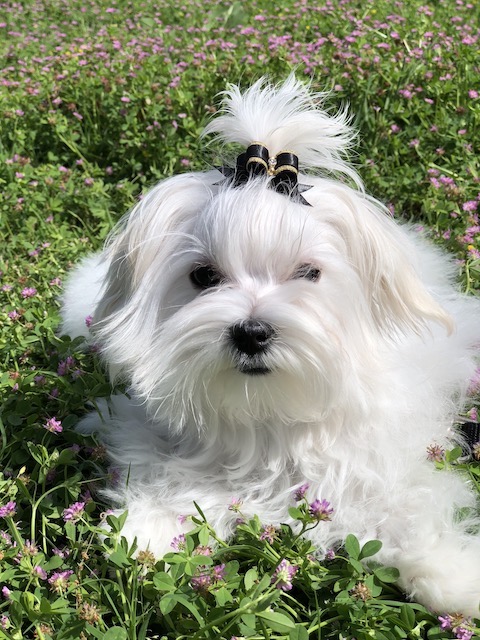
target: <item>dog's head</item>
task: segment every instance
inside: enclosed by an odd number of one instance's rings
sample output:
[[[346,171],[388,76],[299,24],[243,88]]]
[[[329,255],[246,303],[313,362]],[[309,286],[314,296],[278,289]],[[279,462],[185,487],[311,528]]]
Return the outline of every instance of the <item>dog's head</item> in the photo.
[[[249,148],[249,155],[241,154],[236,169],[185,174],[166,179],[151,190],[117,228],[107,249],[110,266],[102,300],[96,309],[94,328],[112,370],[126,377],[154,415],[166,419],[179,429],[192,422],[205,429],[219,416],[241,420],[311,421],[326,417],[337,407],[357,406],[365,396],[385,344],[404,332],[422,332],[432,320],[449,326],[449,319],[417,278],[408,239],[379,204],[364,194],[357,174],[341,157],[352,138],[344,112],[331,118],[317,106],[319,96],[311,95],[294,77],[278,88],[259,82],[242,95],[236,87],[226,93],[224,112],[206,129],[226,142],[236,142]]]

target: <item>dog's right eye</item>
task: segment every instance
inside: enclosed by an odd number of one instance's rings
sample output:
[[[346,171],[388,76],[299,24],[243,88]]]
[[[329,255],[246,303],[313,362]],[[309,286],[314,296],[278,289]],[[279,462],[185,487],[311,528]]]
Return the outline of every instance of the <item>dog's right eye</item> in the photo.
[[[218,286],[224,279],[221,273],[216,270],[212,265],[199,265],[193,269],[193,270],[190,274],[190,279],[193,285],[198,288],[205,289]]]

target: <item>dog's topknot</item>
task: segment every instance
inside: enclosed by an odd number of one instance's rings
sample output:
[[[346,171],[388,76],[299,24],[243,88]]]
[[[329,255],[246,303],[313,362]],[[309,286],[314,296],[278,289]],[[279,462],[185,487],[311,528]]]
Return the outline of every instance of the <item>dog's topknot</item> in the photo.
[[[224,143],[237,143],[247,146],[254,142],[258,142],[267,147],[272,156],[286,150],[298,155],[300,168],[303,172],[314,171],[322,173],[341,174],[350,178],[362,190],[362,182],[356,171],[344,159],[345,153],[351,146],[356,134],[349,125],[350,119],[346,109],[339,110],[333,117],[322,109],[327,94],[310,91],[309,86],[301,83],[292,73],[285,82],[279,85],[274,85],[264,78],[260,79],[244,92],[236,85],[230,86],[223,94],[223,102],[221,113],[205,129],[203,135],[216,134],[216,139]]]

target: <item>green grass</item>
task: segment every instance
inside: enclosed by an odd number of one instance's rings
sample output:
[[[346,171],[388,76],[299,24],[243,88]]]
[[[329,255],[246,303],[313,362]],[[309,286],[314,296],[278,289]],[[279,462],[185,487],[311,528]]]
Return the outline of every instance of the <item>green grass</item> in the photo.
[[[195,531],[168,560],[154,563],[148,554],[135,559],[119,534],[120,522],[108,515],[113,534],[103,541],[97,536],[104,505],[97,491],[112,472],[106,466],[102,447],[72,430],[88,402],[110,394],[110,385],[94,354],[80,352],[77,344],[57,337],[58,299],[66,270],[82,256],[100,247],[111,227],[145,189],[165,175],[215,164],[215,155],[197,137],[218,102],[215,96],[231,81],[246,85],[266,73],[278,81],[294,69],[300,77],[312,77],[314,88],[332,90],[331,107],[349,103],[359,132],[359,151],[352,159],[371,193],[390,205],[396,216],[414,221],[456,256],[461,285],[474,295],[480,288],[479,182],[480,98],[478,53],[480,8],[466,2],[336,2],[279,1],[273,11],[271,1],[156,3],[120,0],[110,5],[97,1],[27,2],[0,4],[0,49],[3,59],[0,90],[1,336],[0,507],[15,502],[15,513],[0,520],[0,588],[7,587],[0,599],[0,638],[113,639],[242,637],[299,640],[310,638],[449,638],[454,632],[440,629],[438,619],[419,605],[407,604],[393,584],[396,571],[380,568],[367,572],[359,561],[379,548],[376,542],[360,551],[354,537],[331,561],[319,562],[309,544],[295,538],[286,526],[272,541],[261,540],[262,526],[256,519],[241,526],[234,543],[217,540],[199,512]],[[279,590],[272,576],[282,557],[296,568],[292,591]],[[460,463],[455,451],[437,466],[456,467],[479,485],[479,462]],[[81,502],[77,516],[66,522],[64,509]],[[52,417],[61,422],[61,433],[44,428]],[[314,525],[301,507],[297,514],[305,527]],[[213,556],[198,555],[198,546],[214,546]],[[469,416],[474,418],[479,404],[473,397]],[[208,588],[198,587],[200,570]]]

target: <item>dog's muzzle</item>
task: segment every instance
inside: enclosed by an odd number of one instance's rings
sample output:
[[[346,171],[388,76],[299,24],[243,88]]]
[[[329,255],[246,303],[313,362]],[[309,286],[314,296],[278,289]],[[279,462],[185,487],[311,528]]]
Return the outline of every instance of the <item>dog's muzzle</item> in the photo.
[[[229,331],[230,342],[234,348],[234,356],[236,367],[243,373],[254,375],[262,375],[270,372],[270,368],[266,365],[264,355],[269,348],[276,334],[275,329],[268,323],[260,321],[254,319],[250,319],[232,326]]]

